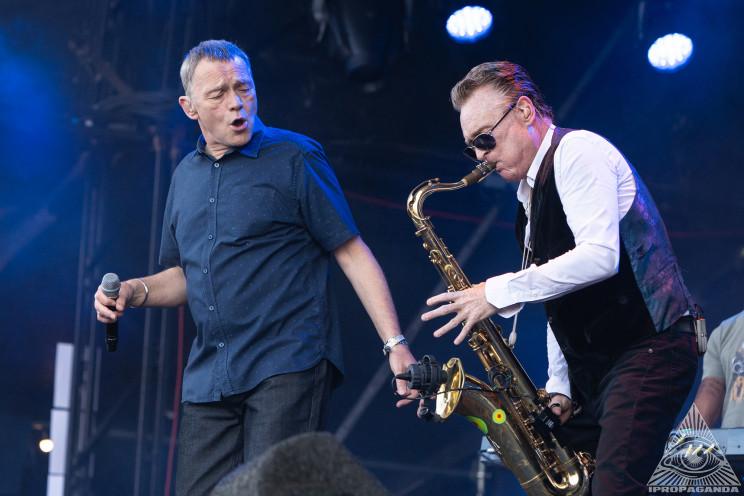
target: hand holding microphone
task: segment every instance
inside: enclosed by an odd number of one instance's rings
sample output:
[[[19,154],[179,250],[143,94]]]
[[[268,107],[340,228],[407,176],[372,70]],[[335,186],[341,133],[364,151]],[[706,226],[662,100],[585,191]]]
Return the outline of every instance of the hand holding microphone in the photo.
[[[116,350],[118,339],[118,318],[122,316],[127,306],[128,302],[133,295],[131,285],[121,283],[118,276],[113,273],[107,273],[103,278],[99,287],[94,297],[94,306],[98,321],[106,324],[106,345],[107,351],[112,352]]]
[[[108,273],[103,276],[102,281],[100,286],[101,290],[105,296],[114,301],[118,299],[121,285],[118,275],[114,273]],[[116,351],[118,343],[118,321],[114,321],[106,324],[106,348],[108,352],[112,352]],[[116,304],[107,306],[115,311],[116,308]]]

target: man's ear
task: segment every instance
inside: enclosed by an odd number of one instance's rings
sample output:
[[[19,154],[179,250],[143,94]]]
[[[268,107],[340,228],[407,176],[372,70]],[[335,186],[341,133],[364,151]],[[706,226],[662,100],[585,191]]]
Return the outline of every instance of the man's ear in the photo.
[[[516,107],[515,109],[519,115],[520,120],[524,122],[528,126],[533,124],[537,116],[535,107],[533,103],[530,98],[523,95],[520,96],[515,105]]]
[[[183,111],[189,119],[196,120],[198,119],[198,114],[196,110],[192,106],[190,98],[187,96],[179,96],[178,102]]]

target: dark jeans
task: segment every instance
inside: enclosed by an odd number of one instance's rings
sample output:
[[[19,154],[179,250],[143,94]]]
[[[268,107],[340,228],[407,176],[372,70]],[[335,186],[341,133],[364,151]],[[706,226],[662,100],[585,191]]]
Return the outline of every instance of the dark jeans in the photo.
[[[592,481],[592,496],[604,496],[643,495],[648,493],[647,483],[661,459],[669,433],[675,427],[674,422],[694,382],[697,368],[697,356],[695,340],[693,334],[668,331],[640,341],[623,353],[599,386],[596,397],[588,399],[581,413],[561,427],[558,437],[574,449],[588,452],[595,456],[596,467]]]
[[[334,379],[335,369],[328,361],[322,360],[317,366],[302,372],[278,375],[267,379],[250,391],[224,398],[220,401],[205,403],[183,403],[179,436],[176,492],[178,496],[199,496],[208,494],[221,478],[239,464],[261,455],[268,448],[280,441],[300,433],[319,430],[322,426]]]

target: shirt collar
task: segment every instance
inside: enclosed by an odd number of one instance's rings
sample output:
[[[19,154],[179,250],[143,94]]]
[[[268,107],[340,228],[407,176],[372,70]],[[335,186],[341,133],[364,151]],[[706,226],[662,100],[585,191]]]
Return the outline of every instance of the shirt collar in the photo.
[[[551,144],[553,135],[555,129],[555,125],[551,124],[545,135],[529,168],[526,177],[520,181],[517,193],[517,197],[520,202],[524,203],[528,201],[532,190],[534,188],[535,180],[541,164]]]
[[[266,127],[257,115],[254,121],[254,123],[252,135],[250,141],[237,150],[243,155],[253,158],[257,158],[265,133]],[[203,155],[208,155],[206,148],[206,142],[203,135],[199,135],[196,146],[197,152]]]

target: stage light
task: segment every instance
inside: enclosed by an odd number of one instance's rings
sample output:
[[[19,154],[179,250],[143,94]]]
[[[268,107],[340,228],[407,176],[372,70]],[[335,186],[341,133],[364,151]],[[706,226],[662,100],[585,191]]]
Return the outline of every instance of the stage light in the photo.
[[[658,38],[651,46],[648,51],[648,59],[650,64],[656,69],[663,72],[673,72],[682,68],[689,60],[693,51],[693,41],[688,37],[679,33],[673,33]]]
[[[41,439],[38,444],[40,450],[45,453],[49,453],[53,451],[54,447],[54,443],[51,439],[45,438],[46,439]]]
[[[493,21],[493,17],[490,11],[483,7],[479,6],[467,6],[458,10],[451,14],[447,21],[446,26],[447,31],[454,40],[461,43],[472,43],[484,37],[490,32]]]

